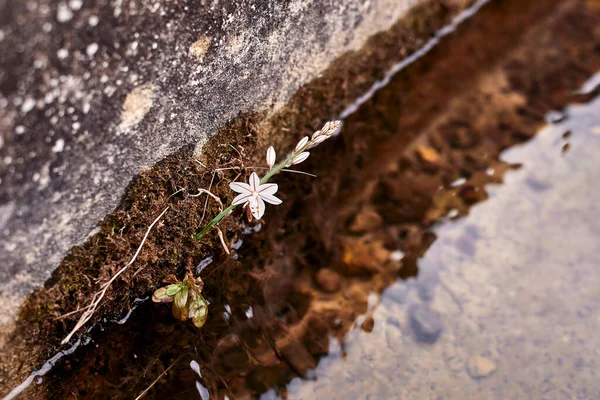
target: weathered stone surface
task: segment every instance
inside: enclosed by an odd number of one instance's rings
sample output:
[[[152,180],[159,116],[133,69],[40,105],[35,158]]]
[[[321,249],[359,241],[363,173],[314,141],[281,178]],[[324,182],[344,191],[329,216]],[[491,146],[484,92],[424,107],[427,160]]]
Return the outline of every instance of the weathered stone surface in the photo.
[[[23,297],[46,280],[66,250],[88,237],[100,219],[114,208],[133,175],[184,145],[194,144],[199,148],[223,124],[243,111],[279,109],[296,89],[320,73],[341,53],[360,48],[368,37],[378,31],[385,30],[419,0],[336,0],[325,3],[299,0],[231,1],[101,0],[93,3],[80,1],[0,1],[0,259],[0,297],[0,326],[8,321]]]
[[[417,341],[431,344],[436,342],[443,329],[443,323],[439,314],[424,305],[418,304],[409,309],[410,324],[416,337]]]

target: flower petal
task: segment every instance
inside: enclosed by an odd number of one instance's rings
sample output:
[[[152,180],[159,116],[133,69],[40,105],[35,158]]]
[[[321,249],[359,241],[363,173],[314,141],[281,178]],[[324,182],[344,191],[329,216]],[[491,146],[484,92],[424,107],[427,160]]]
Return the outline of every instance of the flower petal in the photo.
[[[253,215],[257,220],[262,218],[264,214],[266,206],[263,200],[259,197],[256,201],[251,201],[250,203],[250,207]]]
[[[274,183],[266,183],[268,184],[264,184],[260,185],[259,190],[258,189],[259,194],[268,194],[272,195],[276,193],[278,189],[278,185]]]
[[[243,193],[234,198],[232,202],[232,205],[237,205],[242,204],[247,201],[252,197],[252,193],[248,192],[244,193]]]
[[[272,194],[265,193],[261,193],[260,192],[259,197],[268,203],[275,205],[278,205],[282,203],[282,200],[276,197]]]
[[[266,158],[267,164],[270,169],[272,168],[276,161],[276,154],[274,149],[273,146],[270,146],[267,151]]]
[[[305,147],[309,140],[309,138],[310,137],[306,136],[304,138],[300,140],[296,146],[294,151],[296,152],[299,151]]]
[[[292,160],[292,165],[298,164],[304,161],[309,157],[310,153],[308,152],[303,152],[298,155]]]
[[[240,193],[250,193],[252,190],[251,186],[245,183],[241,182],[231,182],[229,185],[231,189],[235,192]]]
[[[251,188],[252,192],[257,192],[260,186],[260,179],[256,173],[254,172],[250,175],[249,180],[249,184]]]

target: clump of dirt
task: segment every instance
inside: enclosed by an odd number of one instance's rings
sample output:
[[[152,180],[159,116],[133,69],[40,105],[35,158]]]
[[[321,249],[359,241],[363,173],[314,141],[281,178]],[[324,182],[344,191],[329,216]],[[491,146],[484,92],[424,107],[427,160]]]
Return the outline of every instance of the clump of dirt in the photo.
[[[571,93],[600,66],[600,21],[581,2],[526,2],[511,0],[491,3],[449,39],[395,77],[389,85],[344,122],[343,134],[315,149],[302,169],[319,175],[317,180],[293,174],[276,178],[284,204],[268,209],[264,225],[244,226],[239,210],[220,225],[235,250],[233,258],[224,255],[214,232],[196,243],[191,236],[219,210],[215,201],[186,196],[197,188],[209,188],[225,202],[232,198],[226,183],[247,174],[246,165],[261,165],[267,145],[274,143],[279,153],[323,124],[323,109],[340,112],[349,95],[370,82],[349,85],[347,80],[360,75],[361,57],[385,60],[399,36],[383,35],[362,54],[349,56],[295,96],[287,109],[267,120],[261,115],[242,116],[228,127],[204,151],[214,157],[195,162],[189,148],[144,173],[133,183],[119,209],[104,221],[98,234],[81,247],[73,250],[44,289],[31,296],[21,315],[13,341],[17,346],[34,345],[52,355],[56,341],[66,334],[76,318],[55,319],[85,304],[97,288],[94,278],[107,279],[134,253],[151,221],[168,205],[172,208],[155,229],[130,272],[115,284],[96,321],[99,326],[88,334],[98,346],[85,346],[53,369],[32,397],[133,398],[160,377],[148,394],[153,398],[189,398],[199,381],[216,397],[251,398],[278,384],[284,397],[284,386],[292,377],[305,375],[327,351],[330,334],[342,341],[358,315],[367,312],[367,293],[380,292],[398,277],[417,274],[419,258],[436,238],[428,229],[441,218],[464,215],[472,204],[486,199],[485,184],[501,181],[503,172],[510,167],[497,160],[501,150],[530,138],[544,122],[543,115],[575,99]],[[145,298],[171,273],[181,276],[210,256],[213,260],[202,272],[206,298],[210,301],[209,318],[201,332],[189,324],[176,322],[165,305],[141,303],[126,324],[115,324],[137,297]],[[188,366],[192,359],[200,364],[202,379]],[[382,62],[382,71],[368,71],[380,77],[390,62]],[[4,363],[2,374],[18,375]],[[278,129],[286,129],[285,134],[272,134]],[[399,249],[404,258],[392,256]]]

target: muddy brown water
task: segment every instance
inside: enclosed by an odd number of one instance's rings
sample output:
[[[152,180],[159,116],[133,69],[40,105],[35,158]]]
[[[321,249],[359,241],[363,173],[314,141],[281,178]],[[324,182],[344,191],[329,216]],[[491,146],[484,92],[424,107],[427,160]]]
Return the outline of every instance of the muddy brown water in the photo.
[[[190,325],[173,320],[169,307],[141,300],[124,320],[103,321],[87,335],[89,343],[61,359],[41,381],[38,398],[134,398],[151,385],[146,398],[370,398],[441,398],[600,397],[596,364],[600,350],[596,332],[600,318],[600,252],[600,209],[597,205],[600,139],[600,101],[592,100],[598,92],[575,93],[600,67],[600,17],[591,1],[547,2],[547,6],[511,1],[493,1],[421,59],[410,65],[344,121],[342,134],[314,151],[303,169],[319,175],[316,180],[294,174],[278,180],[286,205],[268,210],[264,225],[256,225],[233,237],[235,257],[217,256],[203,264],[202,279],[222,281],[224,286],[206,296],[211,303],[209,321],[201,333]]]
[[[441,398],[445,399],[484,398],[512,399],[523,398],[561,398],[600,399],[599,339],[600,319],[600,207],[597,201],[600,189],[595,183],[600,180],[600,97],[590,103],[565,109],[566,121],[542,129],[528,144],[509,149],[501,154],[502,161],[523,165],[517,170],[506,172],[503,185],[486,185],[489,200],[471,208],[468,216],[455,220],[446,217],[433,228],[438,237],[419,261],[418,277],[397,281],[380,294],[370,293],[368,310],[357,321],[358,326],[371,317],[375,323],[369,332],[356,328],[345,336],[343,349],[332,339],[329,353],[310,374],[312,379],[295,378],[287,388],[289,399],[338,399],[351,398],[380,399]],[[263,399],[277,399],[272,389]]]

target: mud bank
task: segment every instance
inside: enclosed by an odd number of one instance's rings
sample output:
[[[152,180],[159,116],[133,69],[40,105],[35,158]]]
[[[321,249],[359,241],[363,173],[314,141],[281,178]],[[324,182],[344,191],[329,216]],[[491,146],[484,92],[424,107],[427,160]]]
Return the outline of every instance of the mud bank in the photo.
[[[169,197],[181,188],[210,188],[224,200],[230,197],[226,183],[249,172],[243,167],[260,163],[267,145],[274,144],[281,154],[301,137],[320,127],[324,108],[335,115],[345,108],[344,79],[355,76],[350,55],[312,84],[301,89],[284,111],[266,121],[259,115],[249,115],[228,126],[210,145],[205,168],[193,162],[191,147],[146,172],[131,185],[119,210],[104,221],[100,233],[71,253],[43,290],[30,297],[2,351],[3,394],[21,381],[36,361],[40,365],[58,349],[57,343],[73,325],[75,318],[55,319],[89,300],[95,289],[93,278],[107,279],[135,249],[147,227],[168,203],[172,211],[153,234],[131,273],[116,284],[100,313],[96,328],[86,334],[93,342],[65,358],[28,392],[29,398],[65,398],[71,395],[87,398],[134,398],[161,375],[149,394],[155,398],[187,398],[197,391],[197,379],[213,396],[254,397],[276,385],[284,397],[286,383],[295,376],[305,376],[328,351],[330,335],[341,340],[360,314],[367,312],[369,291],[379,293],[398,278],[418,274],[418,260],[436,238],[429,228],[442,217],[468,214],[470,206],[487,198],[485,184],[502,181],[503,172],[511,166],[497,160],[501,150],[531,138],[544,123],[544,113],[589,97],[572,94],[600,65],[600,32],[598,16],[582,2],[523,3],[516,1],[492,2],[426,55],[396,75],[390,84],[345,120],[342,135],[314,150],[303,169],[318,175],[318,179],[293,175],[277,178],[284,205],[270,209],[259,231],[246,236],[238,213],[221,226],[229,243],[236,243],[236,257],[225,257],[213,234],[198,244],[190,237],[203,223],[204,200],[185,197],[185,192]],[[210,304],[209,319],[202,331],[174,321],[167,306],[140,304],[125,324],[117,324],[137,298],[146,298],[169,272],[181,276],[186,269],[192,270],[209,256],[213,260],[201,273]],[[397,36],[389,32],[372,42],[371,52],[387,54]],[[217,206],[208,201],[204,220],[217,213]],[[192,359],[200,365],[202,380],[189,366]],[[365,321],[363,329],[372,330],[372,322]],[[236,168],[214,174],[215,168]],[[14,351],[27,348],[28,357]]]

